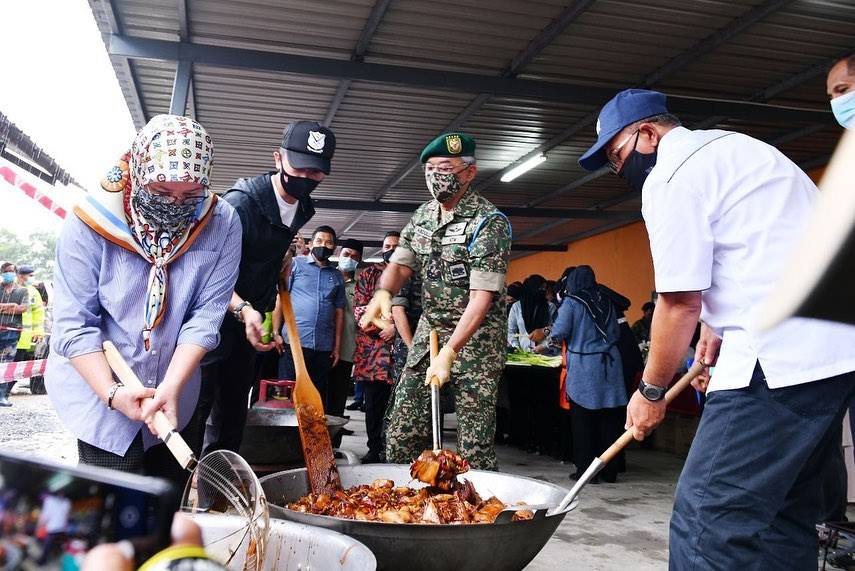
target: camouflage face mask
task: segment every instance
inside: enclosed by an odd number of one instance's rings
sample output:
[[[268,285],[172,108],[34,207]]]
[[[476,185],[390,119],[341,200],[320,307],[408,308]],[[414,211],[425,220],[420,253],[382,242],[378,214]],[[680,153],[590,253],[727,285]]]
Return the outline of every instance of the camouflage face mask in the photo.
[[[426,176],[427,187],[434,198],[442,204],[452,198],[456,193],[460,191],[460,183],[456,174],[452,173],[445,174],[436,172],[428,172]]]

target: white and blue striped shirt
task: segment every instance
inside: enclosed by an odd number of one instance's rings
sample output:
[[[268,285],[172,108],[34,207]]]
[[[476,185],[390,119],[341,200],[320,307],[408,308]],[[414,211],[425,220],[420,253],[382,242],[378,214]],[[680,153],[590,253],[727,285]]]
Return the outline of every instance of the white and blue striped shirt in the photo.
[[[102,341],[111,340],[145,386],[155,387],[163,380],[177,344],[193,344],[210,351],[219,344],[219,327],[226,313],[237,276],[241,250],[241,227],[239,218],[228,203],[219,199],[208,222],[189,249],[169,265],[165,313],[152,332],[150,352],[143,348],[143,306],[150,264],[140,256],[105,240],[74,215],[68,217],[57,243],[54,285],[54,320],[49,358],[45,378],[50,397],[63,423],[78,439],[115,454],[124,455],[144,423],[131,421],[120,412],[108,409],[67,359],[103,350]],[[189,422],[197,403],[200,385],[198,368],[185,385],[179,401],[178,425],[180,430]],[[146,429],[142,431],[145,449],[157,443],[158,439]]]

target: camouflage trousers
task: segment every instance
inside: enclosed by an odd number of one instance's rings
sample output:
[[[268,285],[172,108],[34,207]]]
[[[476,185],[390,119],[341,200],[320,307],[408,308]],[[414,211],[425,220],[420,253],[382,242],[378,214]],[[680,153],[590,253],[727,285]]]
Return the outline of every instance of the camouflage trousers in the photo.
[[[454,399],[458,422],[458,452],[469,461],[473,469],[488,470],[498,470],[498,465],[494,445],[496,404],[498,384],[504,365],[502,360],[488,363],[480,360],[458,362],[450,381],[443,389],[450,389]],[[423,451],[432,447],[430,389],[424,382],[429,359],[424,359],[414,368],[406,367],[394,389],[394,402],[389,413],[389,424],[386,436],[386,460],[392,463],[410,463]]]

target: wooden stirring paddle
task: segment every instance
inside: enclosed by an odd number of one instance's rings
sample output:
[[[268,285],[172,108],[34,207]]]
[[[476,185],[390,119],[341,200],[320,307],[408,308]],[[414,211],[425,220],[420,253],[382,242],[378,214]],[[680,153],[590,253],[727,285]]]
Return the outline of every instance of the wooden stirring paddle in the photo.
[[[334,456],[330,437],[327,428],[322,399],[307,371],[289,293],[280,289],[279,298],[295,368],[296,383],[293,389],[292,397],[298,422],[298,426],[312,494],[331,494],[342,488]]]

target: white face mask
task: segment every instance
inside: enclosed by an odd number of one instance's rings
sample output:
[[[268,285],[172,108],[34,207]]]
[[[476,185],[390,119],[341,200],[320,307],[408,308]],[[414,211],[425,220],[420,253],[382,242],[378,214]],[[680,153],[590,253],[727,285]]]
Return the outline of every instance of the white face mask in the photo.
[[[855,129],[855,88],[853,90],[830,101],[831,108],[835,117],[840,125],[847,129]]]

